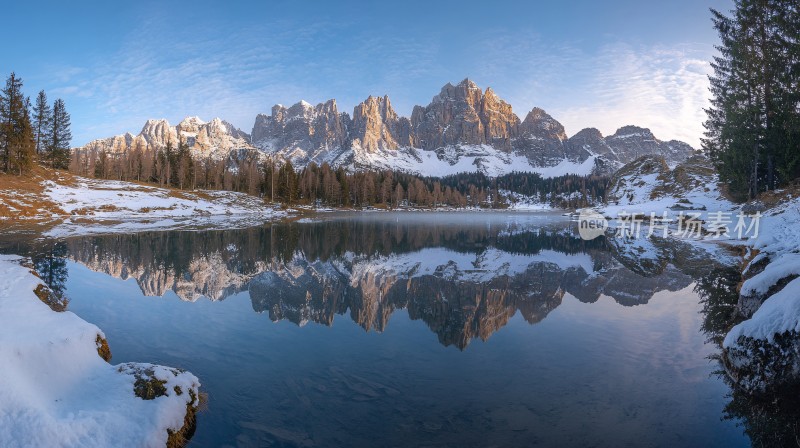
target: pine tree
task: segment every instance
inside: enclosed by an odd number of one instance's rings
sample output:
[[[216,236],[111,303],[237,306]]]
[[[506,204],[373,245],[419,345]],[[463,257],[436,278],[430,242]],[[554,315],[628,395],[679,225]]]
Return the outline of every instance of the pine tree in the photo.
[[[12,166],[17,170],[17,174],[21,175],[32,168],[35,152],[35,142],[33,129],[30,117],[30,100],[26,97],[22,111],[22,115],[16,130],[16,134],[10,149],[10,157]]]
[[[70,116],[66,109],[63,99],[56,99],[53,106],[50,137],[50,141],[47,150],[52,167],[62,169],[68,168],[70,153],[70,145],[72,137],[71,130]]]
[[[298,194],[298,188],[297,175],[290,160],[287,160],[279,170],[277,174],[277,179],[278,183],[276,192],[281,199],[286,204],[292,204],[296,201]]]
[[[44,90],[43,90],[38,93],[33,111],[33,124],[35,129],[36,147],[36,152],[40,157],[45,150],[46,144],[51,133],[50,127],[52,123],[52,111],[48,103],[46,94]]]
[[[706,132],[703,146],[716,162],[722,180],[735,196],[752,198],[762,191],[773,189],[795,176],[800,158],[800,142],[797,137],[800,111],[797,90],[799,74],[798,65],[797,0],[737,0],[731,17],[712,9],[714,27],[720,36],[719,55],[712,63],[714,74],[710,79],[712,96],[711,108],[707,110]]]
[[[25,115],[25,100],[22,93],[22,81],[13,71],[6,81],[6,85],[0,93],[0,147],[2,168],[4,172],[9,172],[12,167],[12,153],[18,150],[17,147],[20,143],[23,130]]]

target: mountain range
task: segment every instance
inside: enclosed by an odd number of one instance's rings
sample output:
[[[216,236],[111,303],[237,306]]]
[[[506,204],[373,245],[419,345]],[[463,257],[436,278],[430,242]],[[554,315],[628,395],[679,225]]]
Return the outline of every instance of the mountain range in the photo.
[[[73,150],[81,153],[104,152],[113,155],[135,150],[155,150],[163,148],[171,141],[174,147],[180,142],[185,143],[196,157],[223,159],[246,150],[257,151],[263,156],[291,160],[296,169],[313,162],[351,170],[394,169],[422,175],[441,176],[463,172],[480,171],[492,177],[511,172],[536,172],[546,177],[570,174],[610,173],[627,163],[645,155],[661,155],[671,167],[682,162],[697,152],[689,145],[679,141],[660,141],[649,129],[627,125],[606,138],[596,128],[585,128],[569,138],[563,125],[540,108],[533,108],[522,121],[513,111],[511,105],[497,96],[491,88],[482,89],[468,78],[456,85],[446,84],[427,106],[415,106],[410,118],[398,116],[388,96],[378,97],[371,96],[354,108],[352,116],[339,110],[334,99],[315,105],[301,101],[289,107],[274,105],[269,114],[257,114],[250,135],[218,117],[207,123],[196,117],[188,117],[173,127],[165,120],[148,120],[138,135],[126,134],[93,141]]]

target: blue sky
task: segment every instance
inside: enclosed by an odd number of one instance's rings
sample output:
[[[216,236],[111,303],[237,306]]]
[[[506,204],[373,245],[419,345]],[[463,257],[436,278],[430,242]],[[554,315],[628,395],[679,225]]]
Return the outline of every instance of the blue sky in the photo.
[[[707,75],[717,38],[711,26],[708,8],[731,10],[732,0],[612,1],[472,1],[334,2],[298,1],[88,2],[15,2],[4,6],[4,15],[11,14],[0,29],[0,73],[4,78],[13,70],[23,77],[25,92],[32,97],[41,89],[65,100],[72,117],[74,145],[129,131],[137,134],[147,118],[167,118],[172,124],[191,114],[209,120],[217,115],[250,132],[256,113],[268,113],[273,103],[292,104],[302,99],[314,104],[336,97],[340,110],[348,112],[367,96],[388,94],[399,114],[409,116],[414,104],[427,104],[444,84],[468,77],[483,87],[490,86],[511,104],[521,120],[533,106],[542,107],[565,125],[569,136],[590,125],[607,134],[628,123],[651,128],[660,139],[678,138],[698,146],[708,94]]]

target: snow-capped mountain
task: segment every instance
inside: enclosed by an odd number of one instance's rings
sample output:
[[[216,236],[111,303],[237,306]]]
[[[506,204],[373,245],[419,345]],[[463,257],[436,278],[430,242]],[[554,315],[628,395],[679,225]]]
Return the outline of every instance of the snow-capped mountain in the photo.
[[[274,105],[270,115],[260,114],[256,117],[252,133],[252,141],[256,147],[267,154],[290,160],[295,164],[302,166],[312,161],[319,163],[327,162],[331,163],[341,156],[347,147],[348,130],[351,120],[347,113],[339,113],[335,99],[313,106],[305,101],[301,101],[288,108],[281,105]]]
[[[93,141],[82,147],[74,148],[73,151],[89,153],[98,153],[104,150],[109,156],[137,150],[143,151],[164,149],[170,142],[175,150],[180,143],[186,144],[195,157],[218,159],[226,158],[230,153],[244,149],[255,149],[250,143],[250,136],[227,122],[219,118],[215,118],[209,122],[205,122],[197,117],[188,117],[175,126],[171,126],[166,119],[148,120],[138,135],[134,135],[130,133]]]
[[[652,154],[662,156],[671,167],[680,164],[696,152],[688,144],[676,141],[661,142],[648,129],[631,126],[622,127],[613,135],[604,138],[597,129],[587,128],[568,138],[564,126],[540,108],[533,108],[522,122],[507,102],[497,96],[491,88],[482,89],[467,78],[456,85],[446,84],[427,106],[415,106],[410,118],[398,116],[388,97],[369,97],[354,108],[352,116],[339,110],[334,99],[313,106],[303,100],[291,106],[274,105],[270,114],[258,114],[250,136],[218,118],[206,124],[196,117],[189,117],[173,128],[164,120],[149,120],[138,136],[128,134],[95,141],[75,150],[115,153],[136,149],[156,149],[164,147],[168,141],[186,143],[197,156],[220,158],[241,149],[257,150],[264,155],[289,159],[297,169],[312,162],[355,170],[390,168],[423,175],[440,176],[458,173],[480,171],[492,177],[511,172],[536,172],[546,177],[570,174],[609,173],[642,156]]]

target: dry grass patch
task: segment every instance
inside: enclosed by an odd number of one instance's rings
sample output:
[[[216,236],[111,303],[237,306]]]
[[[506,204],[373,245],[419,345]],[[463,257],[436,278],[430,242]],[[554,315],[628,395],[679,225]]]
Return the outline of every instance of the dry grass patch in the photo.
[[[99,356],[107,362],[111,362],[112,356],[107,340],[103,338],[99,335],[97,335],[96,340],[97,351]]]
[[[22,176],[11,174],[0,174],[0,217],[11,218],[34,218],[44,216],[52,216],[53,214],[64,215],[65,213],[58,204],[48,199],[44,192],[43,182],[48,180],[63,183],[71,179],[72,175],[37,166],[29,173]]]

